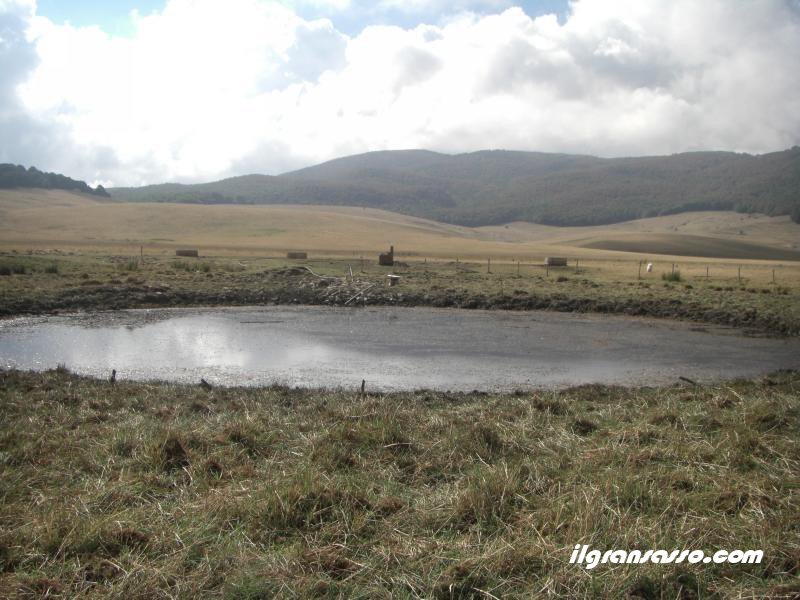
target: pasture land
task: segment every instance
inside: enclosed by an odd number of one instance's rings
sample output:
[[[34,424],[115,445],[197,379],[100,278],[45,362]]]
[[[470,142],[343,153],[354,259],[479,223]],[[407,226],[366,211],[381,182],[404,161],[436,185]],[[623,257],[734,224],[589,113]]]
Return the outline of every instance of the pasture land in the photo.
[[[513,394],[369,393],[271,388],[240,389],[88,380],[61,370],[35,374],[0,370],[0,597],[250,598],[283,597],[436,598],[620,597],[657,598],[790,598],[798,595],[800,505],[795,482],[800,466],[800,376],[794,372],[714,385],[632,389],[598,386]],[[784,258],[797,248],[797,226],[786,220],[728,214],[678,215],[602,228],[558,229],[526,224],[470,229],[362,209],[113,204],[61,192],[0,192],[0,316],[82,309],[282,303],[414,305],[611,312],[733,324],[760,332],[800,335],[800,263]],[[567,562],[576,543],[599,549],[762,549],[762,564],[600,566],[592,572]],[[746,254],[727,259],[655,254],[688,235],[702,238],[691,252],[717,252],[715,243]],[[606,249],[607,241],[651,241],[662,235],[642,253]],[[394,243],[398,265],[379,268],[376,258]],[[567,256],[569,267],[546,269],[544,256]],[[176,248],[198,248],[201,258],[176,258]],[[309,251],[308,260],[286,260],[287,250]],[[401,276],[398,286],[388,286],[389,273]]]
[[[638,253],[636,259],[662,255],[693,256],[742,260],[800,261],[800,226],[787,218],[721,212],[689,213],[599,227],[552,227],[523,223],[474,228],[456,226],[375,209],[282,205],[259,206],[146,203],[117,203],[60,191],[36,190],[0,190],[0,249],[65,249],[116,254],[139,253],[141,247],[147,255],[173,254],[176,248],[197,246],[214,255],[282,255],[291,250],[304,250],[320,256],[345,257],[376,254],[393,244],[404,256],[446,260],[487,259],[541,262],[546,255],[599,259],[631,258],[629,252]]]
[[[1,597],[247,598],[288,597],[409,598],[791,598],[800,593],[798,539],[800,501],[795,477],[800,470],[800,376],[789,373],[716,385],[634,389],[587,386],[562,391],[503,395],[420,392],[384,395],[273,388],[228,389],[87,380],[62,370],[36,374],[0,370],[0,593]],[[567,563],[576,543],[605,549],[761,549],[765,555],[761,564],[600,565],[592,571]]]

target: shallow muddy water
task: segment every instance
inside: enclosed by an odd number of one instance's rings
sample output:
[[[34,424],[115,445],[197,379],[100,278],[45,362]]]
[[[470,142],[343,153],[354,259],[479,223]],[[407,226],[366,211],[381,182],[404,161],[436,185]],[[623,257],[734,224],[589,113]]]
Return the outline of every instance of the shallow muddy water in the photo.
[[[358,388],[364,378],[368,389],[510,390],[524,388],[559,387],[588,383],[655,385],[675,382],[680,375],[702,382],[757,375],[781,368],[800,368],[800,339],[749,338],[729,328],[625,317],[545,312],[517,312],[414,308],[238,307],[234,308],[132,310],[0,320],[0,367],[41,370],[63,364],[76,373],[105,377],[115,368],[120,379],[196,382],[202,377],[211,383],[231,386],[279,383],[293,386]]]

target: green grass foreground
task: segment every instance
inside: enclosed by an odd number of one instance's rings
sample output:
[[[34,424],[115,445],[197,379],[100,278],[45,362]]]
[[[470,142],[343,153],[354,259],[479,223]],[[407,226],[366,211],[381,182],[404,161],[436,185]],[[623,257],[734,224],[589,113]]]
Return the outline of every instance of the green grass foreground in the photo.
[[[683,386],[647,389],[585,386],[564,391],[500,395],[421,392],[382,395],[270,388],[204,390],[198,386],[95,381],[59,370],[39,374],[0,370],[0,597],[237,598],[305,597],[350,598],[796,598],[800,591],[800,374],[782,372],[762,379],[699,387]],[[760,565],[599,565],[593,572],[567,562],[577,542],[599,549],[763,549],[764,559]]]

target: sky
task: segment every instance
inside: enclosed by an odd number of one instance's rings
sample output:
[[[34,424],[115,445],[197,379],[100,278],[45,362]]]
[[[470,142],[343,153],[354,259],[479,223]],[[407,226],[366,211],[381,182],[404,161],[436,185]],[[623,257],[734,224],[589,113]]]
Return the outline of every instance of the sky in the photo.
[[[511,0],[135,0],[0,0],[0,160],[57,172],[105,186],[207,181],[249,173],[276,174],[346,155],[375,150],[421,148],[451,153],[501,149],[625,156],[709,150],[766,153],[800,144],[800,0],[549,0],[518,2]]]

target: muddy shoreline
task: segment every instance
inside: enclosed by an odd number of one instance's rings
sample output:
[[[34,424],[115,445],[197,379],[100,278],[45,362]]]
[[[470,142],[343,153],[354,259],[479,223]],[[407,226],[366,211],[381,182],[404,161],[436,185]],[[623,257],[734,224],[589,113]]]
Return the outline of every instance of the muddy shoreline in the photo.
[[[327,281],[300,281],[279,285],[274,284],[258,289],[238,289],[226,288],[216,291],[175,289],[168,285],[140,285],[134,284],[79,286],[61,290],[57,293],[33,298],[10,298],[0,305],[0,318],[28,315],[54,314],[66,311],[110,310],[140,308],[199,307],[278,305],[347,306],[380,306],[520,310],[541,310],[561,312],[611,314],[671,319],[735,327],[748,333],[777,336],[800,336],[800,328],[774,315],[759,314],[756,310],[732,311],[722,308],[710,309],[695,302],[676,299],[662,300],[628,298],[617,300],[572,297],[565,295],[458,293],[435,291],[423,292],[396,287],[375,286],[363,292],[357,285],[332,285]]]

